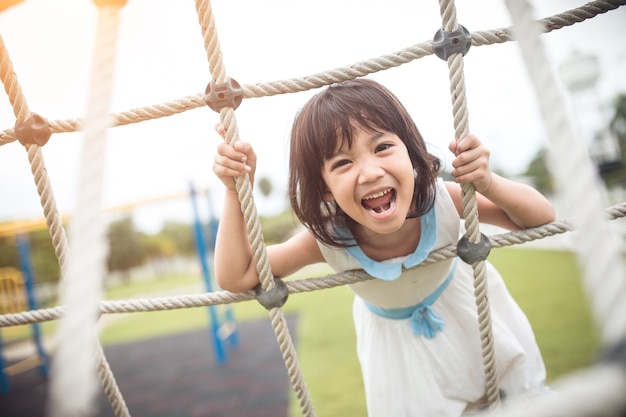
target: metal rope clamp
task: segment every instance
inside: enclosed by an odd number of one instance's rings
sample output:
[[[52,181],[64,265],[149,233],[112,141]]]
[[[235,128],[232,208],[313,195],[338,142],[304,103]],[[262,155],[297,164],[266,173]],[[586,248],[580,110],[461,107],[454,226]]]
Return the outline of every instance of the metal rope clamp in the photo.
[[[264,290],[261,284],[258,284],[254,289],[256,298],[259,303],[268,310],[281,307],[285,304],[288,298],[289,292],[285,282],[281,279],[274,278],[274,287],[269,290]]]
[[[469,51],[472,41],[470,32],[463,25],[459,25],[454,31],[447,32],[442,28],[437,31],[433,39],[432,47],[435,54],[441,59],[446,61],[451,56],[456,53],[460,53],[464,55]]]
[[[481,233],[481,240],[477,243],[470,243],[467,236],[463,236],[457,243],[457,254],[466,264],[472,264],[478,261],[483,261],[487,259],[491,249],[491,244],[489,238],[485,235]]]
[[[224,108],[230,107],[236,109],[241,104],[244,95],[243,90],[238,82],[233,79],[228,78],[225,83],[217,85],[213,80],[207,86],[205,91],[204,100],[211,109],[219,113]]]
[[[42,146],[46,144],[51,136],[51,131],[47,120],[41,116],[35,113],[31,113],[31,115],[28,119],[21,123],[16,123],[14,130],[15,136],[20,143],[25,146],[30,145],[35,145]]]

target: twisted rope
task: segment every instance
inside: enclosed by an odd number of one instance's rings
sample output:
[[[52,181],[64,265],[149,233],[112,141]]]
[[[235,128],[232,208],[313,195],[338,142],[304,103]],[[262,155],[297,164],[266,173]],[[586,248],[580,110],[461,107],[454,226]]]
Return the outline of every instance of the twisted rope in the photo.
[[[362,76],[404,64],[432,53],[432,42],[425,42],[394,53],[304,78],[264,83],[243,87],[245,98],[259,97],[308,90],[332,83]],[[100,302],[98,312],[103,313],[145,311],[202,306],[254,299],[252,292],[237,294],[220,292],[191,296],[172,297],[160,299]],[[68,269],[67,243],[45,170],[41,153],[36,145],[27,146],[33,172],[62,272]],[[306,387],[303,382],[294,347],[287,330],[282,309],[270,309],[270,315],[281,350],[304,415],[313,415]],[[237,186],[263,288],[270,289],[273,284],[271,273],[265,271],[268,265],[255,207],[251,200],[251,182],[247,179]],[[117,126],[173,115],[205,105],[202,93],[171,102],[132,110],[111,117]],[[615,1],[596,1],[568,12],[538,21],[544,33],[580,22],[625,4],[625,0]],[[458,139],[468,132],[462,57],[456,55],[449,60],[449,67],[455,128]],[[197,0],[196,5],[212,73],[220,83],[226,79],[212,14],[205,1]],[[546,226],[490,237],[492,246],[497,247],[525,242],[572,230],[569,222],[556,222]],[[362,271],[348,271],[341,274],[286,283],[290,293],[323,289],[371,278]],[[15,76],[0,36],[0,74],[19,121],[30,115],[18,84],[8,78]],[[95,356],[99,363],[98,369],[105,391],[117,415],[129,415],[100,346],[96,343]],[[61,307],[0,316],[0,326],[21,324],[57,319],[73,311],[69,303],[67,308]],[[617,298],[624,293],[620,273],[612,269],[601,268],[597,275],[608,274],[614,296],[606,309],[601,307],[598,316],[605,317],[612,312],[618,318],[624,316]],[[477,46],[514,40],[510,27],[472,34],[472,45]],[[223,109],[219,115],[229,131],[228,143],[239,139],[233,109]],[[49,123],[53,133],[77,131],[82,128],[83,120],[63,120]],[[456,28],[456,13],[452,4],[446,1],[442,6],[442,18],[446,27]],[[456,255],[456,248],[451,246],[432,253],[424,263],[431,263]],[[606,328],[619,330],[607,331],[606,340],[614,340],[623,336],[623,328],[615,321],[606,324]],[[471,197],[466,201],[466,194],[473,194],[473,190],[464,191],[464,212],[467,219],[475,216]],[[607,217],[623,217],[626,210],[626,204],[607,209]],[[0,133],[0,146],[15,140],[13,128]],[[477,227],[465,224],[471,241],[480,235]],[[477,300],[486,290],[477,284]],[[594,293],[594,306],[603,303]],[[486,369],[492,357],[485,357]],[[596,279],[589,282],[600,288]],[[85,271],[85,275],[93,274],[93,270]],[[480,267],[475,265],[475,275]],[[489,350],[484,343],[483,350]],[[491,378],[487,370],[487,380]]]
[[[97,372],[102,384],[103,390],[116,417],[130,417],[130,413],[118,385],[116,380],[99,342],[96,347]]]
[[[268,291],[274,288],[274,278],[269,263],[258,216],[252,193],[252,184],[248,175],[236,178],[236,188],[242,211],[260,282],[263,290]],[[306,383],[303,377],[294,345],[288,330],[283,310],[279,308],[272,308],[269,312],[273,328],[287,369],[291,384],[298,399],[303,416],[311,417],[315,415]],[[223,61],[218,36],[210,3],[206,0],[196,0],[196,8],[208,57],[210,73],[216,86],[223,84],[227,81],[226,71]],[[225,107],[220,110],[220,118],[226,129],[226,143],[233,144],[239,140],[239,133],[233,107]]]
[[[107,112],[111,97],[120,6],[105,6],[98,6],[98,19],[90,98],[87,113],[76,210],[69,229],[74,255],[69,262],[68,273],[61,292],[61,302],[67,306],[67,312],[59,324],[57,332],[58,339],[62,341],[52,360],[50,388],[50,409],[52,417],[90,416],[96,412],[97,378],[100,374],[107,396],[117,416],[129,416],[128,411],[118,390],[111,388],[115,380],[97,339],[95,327],[98,320],[103,280],[106,274],[106,257],[107,253],[106,228],[101,216],[106,137],[106,129],[111,124]]]
[[[52,188],[45,164],[43,153],[38,145],[25,145],[27,152],[32,174],[36,185],[56,256],[63,276],[66,269],[69,251],[66,237],[61,218],[57,208]],[[0,34],[0,77],[15,114],[17,123],[21,123],[29,118],[31,114],[16,75],[2,36]]]
[[[534,398],[533,401],[512,401],[505,407],[483,414],[482,417],[519,417],[538,416],[561,417],[584,416],[594,417],[603,416],[622,416],[626,405],[626,399],[623,395],[626,391],[626,379],[622,370],[618,367],[607,365],[598,365],[592,368],[569,375],[559,380],[553,387],[556,394]]]
[[[507,1],[507,5],[519,36],[519,45],[536,92],[540,110],[547,128],[550,141],[549,154],[551,161],[548,166],[561,190],[567,207],[571,210],[582,238],[576,240],[576,248],[583,271],[586,293],[590,295],[593,312],[604,343],[610,346],[626,339],[626,302],[626,279],[626,268],[620,249],[624,247],[614,229],[609,228],[602,216],[603,197],[600,193],[602,186],[584,143],[577,134],[566,112],[567,106],[557,87],[558,82],[539,36],[539,29],[533,19],[533,7],[526,1]]]
[[[487,403],[490,408],[499,404],[499,393],[491,317],[491,311],[488,296],[486,265],[485,260],[480,260],[472,264],[474,278],[473,282],[475,300],[477,308],[479,329],[485,377],[485,386]],[[454,53],[447,60],[449,70],[450,90],[452,101],[455,135],[457,142],[465,138],[469,133],[469,128],[466,91],[464,76],[464,62],[462,53]],[[481,235],[479,227],[478,208],[473,184],[464,182],[461,186],[462,192],[462,205],[465,222],[466,237],[470,243],[480,243]],[[455,4],[453,0],[439,0],[444,32],[452,32],[458,29]]]
[[[70,251],[66,236],[58,210],[45,164],[43,154],[39,146],[26,144],[26,147],[33,177],[35,181],[51,238],[52,243],[61,271],[62,283],[68,275],[69,259]],[[17,123],[25,122],[31,115],[26,100],[23,94],[3,40],[0,35],[0,76],[15,113]],[[100,373],[108,397],[115,410],[117,416],[126,416],[129,412],[123,413],[125,405],[115,383],[113,375],[98,344],[100,353],[98,357]]]
[[[359,62],[346,67],[341,67],[304,77],[242,85],[245,98],[255,98],[306,91],[319,88],[325,85],[371,74],[399,66],[433,54],[432,41],[428,40],[391,53]],[[198,93],[167,102],[133,109],[111,116],[114,120],[113,126],[122,126],[175,115],[191,110],[205,107],[206,103],[203,99],[204,93]],[[545,33],[582,22],[626,4],[626,0],[598,0],[560,14],[539,20]],[[514,40],[511,26],[491,30],[472,32],[472,45],[476,47],[507,42]],[[49,122],[52,133],[66,133],[81,130],[82,119],[68,119]],[[0,146],[16,141],[13,129],[7,129],[0,133]]]
[[[144,299],[111,300],[100,302],[100,314],[133,313],[202,307],[248,301],[255,298],[254,292],[231,293],[226,291]],[[512,232],[490,236],[490,241],[493,248],[503,248],[526,243],[569,232],[575,230],[570,220],[561,220],[538,227]],[[290,294],[317,291],[355,283],[373,278],[361,270],[352,270],[339,273],[318,277],[287,281],[286,285]],[[10,314],[0,315],[0,327],[6,327],[46,321],[57,320],[63,316],[66,309],[60,305],[52,308],[34,310]],[[429,264],[436,263],[457,256],[456,245],[448,245],[430,253],[426,260],[413,268],[419,268]],[[626,203],[621,203],[605,210],[606,220],[615,220],[626,216]]]

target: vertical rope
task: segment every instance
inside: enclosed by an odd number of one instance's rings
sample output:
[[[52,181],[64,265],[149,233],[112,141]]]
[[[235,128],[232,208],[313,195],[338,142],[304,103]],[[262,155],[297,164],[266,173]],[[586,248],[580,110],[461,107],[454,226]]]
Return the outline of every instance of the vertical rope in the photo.
[[[3,85],[12,106],[17,122],[22,122],[26,120],[30,117],[31,113],[28,107],[26,99],[22,91],[15,72],[2,36],[0,34],[0,50],[1,54],[0,59],[0,75],[2,79]]]
[[[70,251],[64,227],[57,206],[41,149],[39,145],[25,145],[27,151],[32,173],[36,184],[44,214],[61,272],[61,278],[60,282],[64,282],[68,275]],[[15,73],[2,37],[0,35],[0,76],[16,116],[16,121],[20,123],[29,118],[31,114]],[[108,398],[117,416],[119,417],[128,415],[124,401],[118,389],[113,375],[100,347],[98,345],[98,370]]]
[[[130,413],[118,386],[113,373],[105,356],[100,344],[98,344],[96,348],[96,357],[98,364],[97,371],[100,378],[105,395],[107,397],[116,417],[130,417]]]
[[[474,275],[474,293],[476,302],[483,360],[485,370],[487,402],[491,406],[496,406],[499,402],[499,394],[490,308],[487,291],[486,266],[484,260],[472,264]],[[462,54],[456,53],[449,57],[447,61],[449,70],[450,90],[452,101],[455,133],[455,137],[458,142],[469,134],[469,128],[466,91],[464,77],[464,62]],[[462,184],[462,202],[466,233],[469,243],[479,243],[481,238],[479,227],[478,213],[475,192],[473,184]],[[443,28],[447,33],[456,30],[458,26],[455,5],[453,0],[440,0],[440,11],[442,18]]]
[[[250,177],[246,175],[236,179],[236,187],[250,242],[261,284],[264,290],[271,290],[274,286],[273,277],[270,267],[256,208],[253,199]],[[291,383],[299,402],[303,416],[315,416],[308,390],[301,371],[295,348],[286,324],[283,310],[279,308],[272,308],[269,312],[272,325],[284,360],[287,368]],[[223,84],[227,79],[225,66],[223,62],[215,21],[210,2],[206,0],[196,0],[196,8],[209,64],[209,68],[213,81],[217,84]],[[239,134],[234,111],[232,107],[225,107],[220,110],[220,118],[226,129],[226,142],[232,144],[239,140]]]
[[[621,252],[623,245],[615,230],[608,225],[602,210],[604,203],[600,190],[603,186],[597,174],[584,143],[577,134],[566,112],[567,107],[558,87],[558,82],[540,37],[541,27],[534,19],[533,6],[526,1],[506,1],[513,22],[515,33],[538,99],[538,103],[547,128],[550,141],[549,153],[550,159],[549,167],[564,198],[566,205],[571,212],[568,216],[572,218],[580,235],[575,241],[575,246],[584,274],[584,282],[597,325],[601,332],[602,340],[607,346],[626,339],[626,268]]]
[[[106,130],[113,122],[107,114],[111,96],[115,53],[119,21],[119,7],[104,6],[98,7],[98,19],[95,51],[89,101],[85,121],[85,131],[76,208],[69,230],[73,253],[69,265],[67,278],[62,290],[61,299],[67,308],[67,313],[59,324],[57,335],[62,342],[53,359],[51,372],[50,397],[50,410],[53,417],[89,416],[94,414],[97,389],[96,365],[100,373],[108,377],[103,380],[106,389],[114,378],[103,356],[97,338],[95,326],[99,317],[99,304],[102,298],[101,289],[106,270],[107,245],[106,240],[106,226],[101,216],[106,137]],[[126,408],[117,406],[116,415],[128,415]],[[112,405],[119,405],[121,396],[113,398]]]
[[[258,217],[252,194],[253,187],[249,180],[249,176],[245,175],[236,179],[236,187],[244,216],[250,241],[256,262],[256,266],[262,286],[267,290],[273,288],[273,278],[267,258],[262,232],[259,226]],[[202,32],[209,65],[209,70],[215,83],[219,85],[224,83],[227,78],[226,69],[223,60],[213,12],[208,0],[196,0],[196,7]],[[220,118],[226,129],[226,142],[232,144],[240,140],[236,117],[234,111],[231,107],[226,107],[220,110]]]
[[[53,246],[61,269],[61,276],[65,275],[69,253],[69,249],[64,228],[57,207],[51,184],[47,172],[43,154],[39,145],[25,145],[32,172],[51,237]],[[21,123],[29,118],[31,114],[16,75],[2,36],[0,34],[0,78],[13,108],[17,123]]]

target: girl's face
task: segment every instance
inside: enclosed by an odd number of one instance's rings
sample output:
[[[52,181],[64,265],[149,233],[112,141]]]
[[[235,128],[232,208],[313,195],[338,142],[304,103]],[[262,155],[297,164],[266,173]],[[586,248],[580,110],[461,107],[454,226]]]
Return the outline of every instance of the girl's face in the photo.
[[[395,133],[366,130],[356,126],[354,133],[352,146],[339,140],[338,147],[333,155],[325,161],[322,170],[322,175],[328,189],[326,197],[328,201],[333,200],[347,215],[364,228],[363,232],[386,234],[399,230],[405,222],[407,216],[411,210],[415,184],[412,164],[406,146]]]

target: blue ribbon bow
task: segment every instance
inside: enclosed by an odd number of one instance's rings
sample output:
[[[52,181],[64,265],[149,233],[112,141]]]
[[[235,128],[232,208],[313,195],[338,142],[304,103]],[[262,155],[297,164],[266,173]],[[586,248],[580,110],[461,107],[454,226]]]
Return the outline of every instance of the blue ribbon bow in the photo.
[[[420,303],[414,306],[397,309],[386,309],[375,306],[365,302],[368,309],[379,316],[397,320],[410,318],[411,329],[414,334],[423,336],[429,339],[434,338],[437,332],[442,331],[444,327],[443,319],[433,311],[432,306],[443,292],[453,277],[456,268],[457,258],[455,258],[451,268],[444,282],[434,291]]]
[[[421,305],[412,312],[411,319],[411,328],[413,333],[417,335],[422,335],[427,338],[432,339],[438,331],[442,331],[444,327],[444,323],[442,318],[434,312],[430,305]]]

